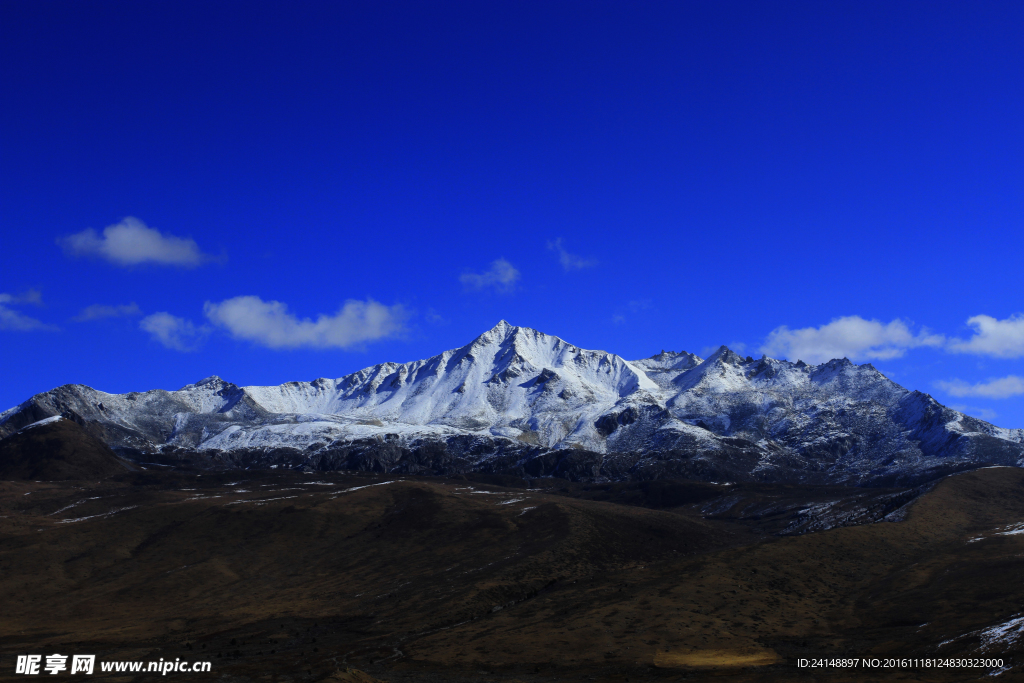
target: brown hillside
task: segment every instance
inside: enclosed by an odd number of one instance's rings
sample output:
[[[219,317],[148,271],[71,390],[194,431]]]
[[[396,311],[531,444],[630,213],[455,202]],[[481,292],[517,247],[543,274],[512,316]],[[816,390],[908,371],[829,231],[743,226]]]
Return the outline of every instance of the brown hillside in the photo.
[[[100,479],[128,471],[130,467],[119,459],[106,444],[89,434],[76,423],[66,419],[28,428],[0,440],[0,480],[57,480]]]
[[[1000,467],[950,477],[916,502],[905,522],[868,524],[783,538],[768,536],[742,522],[702,519],[691,505],[667,511],[459,481],[420,480],[332,474],[132,475],[134,484],[0,483],[0,625],[2,662],[21,652],[93,652],[107,659],[209,658],[214,672],[188,679],[319,681],[353,668],[384,681],[714,680],[737,681],[982,680],[990,670],[919,668],[817,671],[796,667],[799,657],[1002,657],[1009,667],[1024,662],[1018,640],[992,644],[978,633],[1012,618],[1024,603],[1024,535],[1006,533],[1024,520],[1024,470]]]

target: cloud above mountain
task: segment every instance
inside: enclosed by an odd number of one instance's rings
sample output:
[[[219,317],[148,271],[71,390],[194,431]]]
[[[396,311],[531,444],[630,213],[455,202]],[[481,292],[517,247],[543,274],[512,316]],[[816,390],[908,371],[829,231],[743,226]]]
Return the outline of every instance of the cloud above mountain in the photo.
[[[23,331],[53,331],[59,328],[26,315],[12,307],[22,304],[42,305],[41,293],[37,290],[30,290],[22,295],[13,295],[5,293],[0,293],[0,330]]]
[[[950,404],[949,407],[959,412],[991,422],[995,419],[999,417],[998,413],[988,408],[979,407],[960,404],[956,405]]]
[[[561,237],[555,240],[546,242],[548,250],[555,251],[558,255],[560,264],[565,271],[579,270],[595,266],[598,262],[596,260],[590,259],[568,252],[563,246]]]
[[[992,356],[1003,358],[1013,358],[1024,357],[1024,314],[1018,314],[1002,320],[986,315],[973,316],[967,320],[967,324],[974,329],[974,335],[967,339],[951,339],[947,347],[952,352]]]
[[[498,291],[507,293],[513,290],[520,277],[520,273],[510,262],[503,258],[499,258],[491,263],[489,269],[482,273],[465,273],[460,276],[460,280],[468,289],[479,290],[492,287]]]
[[[941,347],[946,341],[942,335],[932,334],[923,329],[915,333],[907,323],[898,319],[885,323],[875,320],[867,320],[858,316],[847,316],[835,319],[826,325],[796,329],[781,326],[771,331],[760,350],[769,356],[803,360],[813,364],[844,357],[853,360],[882,360],[900,357],[909,349],[919,347]]]
[[[1014,375],[1010,375],[1005,377],[992,379],[985,382],[972,384],[959,380],[936,382],[938,387],[953,396],[960,397],[981,397],[995,399],[1008,398],[1024,394],[1024,378]]]
[[[166,234],[147,226],[139,218],[127,217],[119,223],[108,226],[99,234],[91,228],[62,238],[57,241],[69,256],[96,256],[119,266],[130,266],[148,263],[193,268],[211,260],[211,256],[202,252],[194,240]]]
[[[158,312],[145,317],[140,322],[140,328],[149,333],[153,340],[170,349],[186,352],[198,350],[208,330],[198,327],[188,320],[178,317],[166,312]]]
[[[250,341],[274,349],[301,348],[350,348],[366,342],[397,336],[403,333],[408,314],[401,305],[387,306],[370,299],[365,301],[347,300],[334,315],[321,314],[316,319],[300,318],[291,313],[285,303],[277,301],[263,301],[259,296],[239,296],[217,303],[205,302],[204,313],[212,324],[229,332],[233,337]]]
[[[886,323],[854,316],[836,318],[826,325],[796,329],[781,326],[771,331],[760,351],[771,356],[798,358],[813,363],[844,357],[854,360],[890,359],[901,356],[909,349],[920,347],[938,348],[947,352],[980,355],[1007,359],[1024,357],[1024,314],[1017,314],[1001,320],[987,315],[977,315],[968,319],[967,323],[975,332],[968,339],[952,338],[939,334],[934,334],[923,328],[915,332],[908,323],[899,319]]]

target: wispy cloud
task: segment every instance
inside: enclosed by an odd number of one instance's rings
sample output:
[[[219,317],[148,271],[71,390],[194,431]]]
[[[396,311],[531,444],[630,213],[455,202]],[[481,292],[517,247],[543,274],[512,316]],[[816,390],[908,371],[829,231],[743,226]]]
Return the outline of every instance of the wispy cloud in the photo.
[[[959,380],[936,382],[936,386],[953,396],[960,397],[970,396],[997,399],[1007,398],[1024,394],[1024,378],[1013,375],[991,379],[986,382],[972,384]]]
[[[986,315],[973,316],[967,320],[967,324],[974,329],[974,335],[968,339],[951,339],[947,347],[951,352],[985,355],[1004,358],[1015,358],[1024,356],[1024,314],[1018,314],[1002,320]]]
[[[141,311],[135,302],[125,305],[105,305],[97,304],[91,305],[83,309],[73,320],[77,322],[82,322],[107,318],[124,317],[140,315]]]
[[[428,308],[424,315],[425,320],[429,323],[435,325],[448,325],[451,321],[443,316],[434,309],[432,308]]]
[[[41,291],[36,289],[31,289],[17,296],[9,296],[9,300],[13,303],[23,303],[41,307],[43,303]]]
[[[286,304],[278,301],[264,301],[256,296],[239,296],[219,303],[205,302],[204,311],[211,323],[230,332],[234,337],[247,340],[274,349],[307,347],[318,348],[348,348],[362,343],[399,335],[405,331],[404,323],[408,316],[401,305],[387,306],[372,300],[362,301],[348,299],[335,315],[319,315],[316,320],[301,319],[289,312]]]
[[[207,330],[201,327],[195,326],[192,322],[165,312],[158,312],[143,318],[140,322],[140,328],[149,333],[153,339],[168,348],[185,352],[197,350],[206,334]]]
[[[5,293],[0,293],[0,329],[15,331],[56,331],[58,328],[26,315],[11,307],[22,304],[42,305],[41,293],[34,289],[19,295],[13,295]]]
[[[949,405],[949,407],[962,413],[976,417],[988,421],[990,421],[998,417],[998,413],[990,409],[964,405]]]
[[[491,263],[490,268],[482,273],[465,273],[460,276],[460,280],[467,288],[478,290],[493,286],[499,292],[511,292],[520,278],[520,273],[510,262],[503,258],[499,258]]]
[[[592,267],[598,264],[597,260],[590,259],[574,254],[568,252],[563,246],[561,237],[555,240],[547,242],[547,249],[557,252],[561,265],[565,271],[579,270]]]
[[[624,324],[627,320],[625,313],[627,309],[631,316],[646,311],[652,310],[655,307],[650,299],[638,299],[636,300],[630,300],[625,307],[620,306],[616,308],[611,319],[612,323],[616,325]]]
[[[150,263],[193,268],[213,258],[203,253],[193,239],[162,234],[159,230],[148,227],[138,218],[128,217],[119,223],[106,227],[100,236],[91,228],[62,238],[57,241],[70,256],[97,256],[117,265],[128,266]]]
[[[800,359],[813,364],[844,357],[856,360],[896,358],[903,355],[907,349],[924,346],[941,347],[945,341],[944,336],[929,333],[925,328],[915,334],[907,323],[898,319],[885,323],[875,320],[867,320],[857,316],[848,316],[835,319],[826,325],[792,330],[785,326],[778,327],[769,334],[761,350],[766,355],[794,359]]]

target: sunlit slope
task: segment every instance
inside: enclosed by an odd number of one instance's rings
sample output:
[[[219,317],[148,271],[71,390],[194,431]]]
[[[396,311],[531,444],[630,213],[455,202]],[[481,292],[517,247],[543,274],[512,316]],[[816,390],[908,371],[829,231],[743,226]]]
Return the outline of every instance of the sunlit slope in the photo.
[[[79,385],[67,385],[39,395],[0,416],[0,434],[8,435],[41,419],[62,414],[128,457],[144,461],[154,454],[208,468],[281,466],[448,474],[472,471],[503,471],[600,479],[685,477],[715,480],[886,483],[922,480],[984,464],[1020,465],[1024,458],[1024,430],[1001,429],[938,404],[928,395],[905,390],[869,365],[854,365],[844,358],[813,366],[797,361],[744,358],[723,347],[705,360],[684,352],[665,352],[636,362],[609,353],[582,349],[556,337],[502,322],[467,345],[421,361],[375,365],[345,377],[262,387],[239,387],[214,377],[177,390],[111,395]],[[570,455],[583,463],[557,465]]]

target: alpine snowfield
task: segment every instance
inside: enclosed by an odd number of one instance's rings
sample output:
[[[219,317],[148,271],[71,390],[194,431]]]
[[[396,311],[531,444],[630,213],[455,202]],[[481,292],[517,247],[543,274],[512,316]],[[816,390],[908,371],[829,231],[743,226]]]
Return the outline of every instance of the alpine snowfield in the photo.
[[[930,396],[904,389],[867,364],[857,366],[842,358],[818,365],[740,356],[723,346],[706,360],[685,352],[666,352],[631,362],[611,353],[582,349],[559,338],[502,321],[465,346],[410,364],[382,363],[341,378],[241,388],[214,376],[176,390],[111,395],[82,385],[66,385],[38,395],[0,415],[0,436],[7,436],[49,417],[60,416],[73,420],[127,458],[163,456],[211,467],[288,465],[298,467],[447,472],[472,469],[600,479],[607,478],[676,476],[869,482],[930,477],[983,464],[1024,464],[1024,430],[1002,429],[937,404]]]

